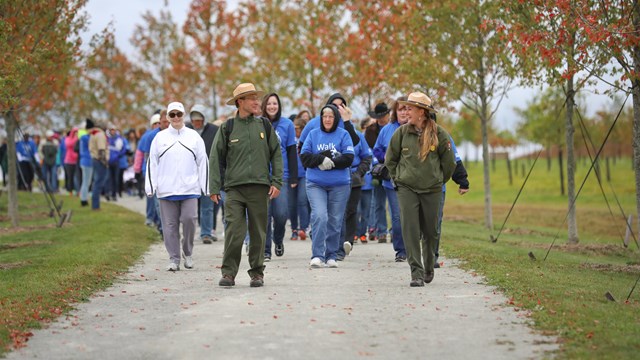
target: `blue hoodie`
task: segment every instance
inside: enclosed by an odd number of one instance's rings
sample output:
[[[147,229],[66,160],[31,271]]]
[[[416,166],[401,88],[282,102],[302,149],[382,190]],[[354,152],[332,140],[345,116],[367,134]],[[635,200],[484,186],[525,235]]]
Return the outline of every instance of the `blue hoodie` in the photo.
[[[378,137],[374,146],[373,153],[379,163],[384,163],[385,155],[392,136],[396,129],[400,128],[400,124],[396,121],[385,126],[381,129]],[[384,188],[390,189],[394,188],[390,181],[391,180],[383,180],[382,184]]]
[[[287,147],[296,145],[295,128],[293,122],[287,118],[282,117],[278,120],[271,123],[279,140],[283,159],[283,166],[284,170],[283,175],[283,179],[289,179],[289,172],[287,151]]]
[[[328,186],[349,185],[351,181],[351,173],[350,168],[354,155],[354,147],[349,134],[347,131],[338,127],[341,122],[339,118],[337,108],[332,105],[328,105],[323,108],[331,108],[334,113],[335,117],[334,123],[331,129],[326,130],[322,127],[310,131],[308,136],[302,147],[301,154],[302,161],[307,167],[307,180],[322,186]],[[329,154],[333,161],[338,163],[332,170],[320,170],[318,167],[326,155],[320,153]],[[350,158],[343,168],[340,165],[345,158]]]

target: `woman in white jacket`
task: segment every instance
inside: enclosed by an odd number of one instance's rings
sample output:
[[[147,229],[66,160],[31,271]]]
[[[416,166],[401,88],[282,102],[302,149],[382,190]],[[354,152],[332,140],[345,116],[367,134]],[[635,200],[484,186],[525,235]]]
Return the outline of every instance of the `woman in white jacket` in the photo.
[[[180,267],[180,242],[179,225],[183,225],[183,239],[182,248],[184,259],[184,267],[190,270],[193,266],[192,255],[197,218],[198,198],[202,195],[209,196],[208,174],[209,170],[208,157],[206,153],[205,145],[200,135],[194,130],[187,128],[184,123],[185,110],[183,104],[179,102],[173,102],[168,105],[166,116],[170,123],[168,128],[159,132],[152,142],[146,169],[145,188],[147,196],[152,197],[155,193],[159,200],[164,243],[170,258],[170,263],[167,268],[168,271],[178,271]]]

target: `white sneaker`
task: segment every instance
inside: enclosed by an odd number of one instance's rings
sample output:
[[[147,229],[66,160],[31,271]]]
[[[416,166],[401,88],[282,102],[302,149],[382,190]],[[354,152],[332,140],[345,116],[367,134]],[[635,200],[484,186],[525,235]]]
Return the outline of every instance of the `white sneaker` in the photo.
[[[338,268],[338,264],[336,260],[332,259],[331,259],[326,262],[326,267],[331,268]]]
[[[194,263],[192,257],[193,256],[186,256],[185,254],[184,259],[184,267],[188,269],[192,269],[194,265]]]
[[[166,269],[168,271],[173,271],[171,272],[179,271],[179,265],[173,262],[169,264]]]
[[[352,246],[350,242],[346,241],[347,242],[344,242],[343,246],[345,253],[345,254],[347,257],[350,253],[352,249]]]
[[[321,259],[317,257],[314,257],[310,262],[310,267],[313,268],[318,268],[322,267],[323,264]]]

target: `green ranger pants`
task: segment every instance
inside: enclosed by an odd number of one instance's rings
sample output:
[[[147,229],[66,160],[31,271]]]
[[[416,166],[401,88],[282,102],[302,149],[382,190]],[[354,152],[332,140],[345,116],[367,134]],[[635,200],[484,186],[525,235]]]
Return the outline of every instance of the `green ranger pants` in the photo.
[[[401,218],[401,224],[403,239],[407,255],[407,260],[410,266],[412,279],[422,279],[425,275],[425,271],[434,271],[434,248],[437,237],[437,228],[439,205],[441,198],[441,192],[425,193],[417,193],[401,185],[398,188],[398,196]]]
[[[266,237],[269,186],[252,184],[233,186],[226,190],[226,197],[224,206],[226,223],[223,261],[221,271],[223,275],[231,275],[234,279],[238,271],[242,255],[242,246],[248,227],[250,239],[249,248],[249,259],[250,269],[248,270],[249,276],[263,275],[264,267],[264,253]]]

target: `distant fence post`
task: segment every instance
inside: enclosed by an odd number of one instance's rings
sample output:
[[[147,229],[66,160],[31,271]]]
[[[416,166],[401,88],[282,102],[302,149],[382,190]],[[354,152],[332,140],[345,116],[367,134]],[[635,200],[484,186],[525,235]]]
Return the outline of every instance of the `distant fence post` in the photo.
[[[628,217],[627,222],[625,225],[625,229],[624,246],[627,248],[631,238],[631,230],[633,226],[633,221],[634,217],[631,213]],[[638,231],[640,232],[640,218],[636,218],[638,219],[637,223],[638,227]],[[637,238],[634,240],[636,241],[636,245],[640,245]]]

